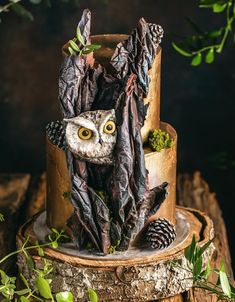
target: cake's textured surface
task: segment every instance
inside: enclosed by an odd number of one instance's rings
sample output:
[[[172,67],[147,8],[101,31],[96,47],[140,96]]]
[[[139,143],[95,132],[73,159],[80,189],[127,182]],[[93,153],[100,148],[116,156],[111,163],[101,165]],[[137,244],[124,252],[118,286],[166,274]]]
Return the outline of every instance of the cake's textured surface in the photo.
[[[160,213],[161,206],[167,195],[167,184],[164,180],[155,187],[149,189],[149,179],[145,164],[145,153],[141,133],[141,129],[144,124],[149,105],[144,102],[148,94],[151,79],[149,71],[154,63],[163,34],[161,26],[147,22],[142,18],[139,22],[137,27],[128,38],[118,44],[110,60],[109,68],[93,61],[92,56],[74,55],[66,56],[62,65],[59,84],[59,96],[66,134],[67,143],[65,149],[71,181],[71,201],[75,210],[67,222],[73,233],[73,237],[79,249],[86,249],[88,245],[97,251],[107,254],[112,246],[120,250],[126,250],[135,242],[135,238],[157,213]],[[90,44],[90,12],[86,9],[78,26],[86,46]],[[103,112],[113,112],[112,118],[108,117],[102,125],[96,122],[96,113]],[[109,152],[102,150],[102,142],[106,140],[100,136],[102,131],[106,132],[106,137],[109,136]],[[111,161],[96,160],[105,153]],[[50,135],[50,141],[57,143],[57,139],[53,140]],[[88,119],[87,114],[93,115]],[[108,122],[108,129],[104,128]],[[84,147],[89,145],[89,150]],[[165,240],[164,246],[168,245]],[[160,74],[157,75],[159,81]]]

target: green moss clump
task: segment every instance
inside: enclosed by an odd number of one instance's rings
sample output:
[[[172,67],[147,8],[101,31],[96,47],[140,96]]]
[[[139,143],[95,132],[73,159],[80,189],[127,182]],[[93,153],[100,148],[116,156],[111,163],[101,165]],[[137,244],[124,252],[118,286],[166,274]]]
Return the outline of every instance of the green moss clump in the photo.
[[[155,129],[155,130],[150,132],[148,140],[149,146],[155,151],[159,152],[163,149],[166,149],[171,148],[173,144],[173,140],[168,133],[163,131],[160,129]]]
[[[63,195],[64,199],[65,198],[71,199],[71,193],[69,190],[68,192],[64,192]]]

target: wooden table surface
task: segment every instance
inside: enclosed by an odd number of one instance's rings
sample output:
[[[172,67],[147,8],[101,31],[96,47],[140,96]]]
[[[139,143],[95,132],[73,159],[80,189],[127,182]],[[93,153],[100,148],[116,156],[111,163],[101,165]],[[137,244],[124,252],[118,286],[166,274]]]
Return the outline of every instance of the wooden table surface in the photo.
[[[45,208],[46,192],[46,180],[45,173],[39,176],[32,176],[28,174],[0,174],[0,213],[4,213],[5,222],[0,222],[0,259],[6,254],[15,249],[15,236],[19,226],[35,214]],[[202,178],[199,172],[196,172],[192,175],[179,175],[177,180],[178,204],[182,206],[195,208],[206,213],[213,220],[215,229],[215,238],[214,243],[216,250],[213,256],[212,266],[219,267],[221,260],[224,260],[229,276],[233,281],[233,274],[225,224],[223,220],[220,207],[216,198],[215,193],[211,193],[208,185]],[[194,289],[189,290],[191,291],[163,300],[167,302],[183,302],[190,301],[194,302],[198,301],[202,302],[217,301],[216,295],[208,295],[204,290]],[[16,269],[16,259],[13,258],[6,262],[4,262],[0,268],[13,273]]]

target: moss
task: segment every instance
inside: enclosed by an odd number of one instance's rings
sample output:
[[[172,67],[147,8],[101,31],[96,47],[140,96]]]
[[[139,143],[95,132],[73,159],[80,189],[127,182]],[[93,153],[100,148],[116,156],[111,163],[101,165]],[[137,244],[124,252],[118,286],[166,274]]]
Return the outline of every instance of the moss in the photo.
[[[116,253],[116,249],[119,245],[120,244],[120,240],[118,240],[116,245],[110,245],[108,249],[108,254],[115,254]]]
[[[167,149],[171,147],[173,144],[173,140],[168,133],[163,131],[160,129],[155,129],[155,130],[150,132],[148,139],[149,146],[155,151],[159,152],[163,149]]]
[[[67,191],[69,192],[64,192],[63,195],[64,199],[65,198],[71,199],[71,191]]]
[[[109,199],[107,194],[106,191],[98,190],[100,191],[96,191],[96,192],[106,205],[110,204],[109,203]]]

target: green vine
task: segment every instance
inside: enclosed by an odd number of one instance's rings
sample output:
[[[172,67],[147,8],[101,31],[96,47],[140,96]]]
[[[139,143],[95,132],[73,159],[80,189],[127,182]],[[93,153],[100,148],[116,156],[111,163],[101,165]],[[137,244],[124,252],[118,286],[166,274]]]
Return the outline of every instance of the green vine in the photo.
[[[47,247],[57,248],[60,242],[68,238],[68,236],[64,234],[64,230],[60,231],[60,232],[53,228],[51,234],[48,236],[49,242],[44,244],[39,244],[37,240],[34,245],[29,245],[30,237],[27,237],[25,241],[19,249],[10,253],[1,259],[0,260],[0,264],[1,264],[11,257],[18,254],[23,254],[24,256],[29,270],[35,274],[34,286],[32,289],[24,275],[20,272],[19,276],[25,288],[18,290],[16,286],[16,276],[12,277],[8,276],[6,272],[0,269],[0,293],[4,298],[1,302],[12,302],[10,301],[19,302],[30,302],[31,299],[36,300],[42,302],[49,300],[53,302],[73,302],[73,294],[69,291],[58,292],[53,296],[50,285],[52,281],[50,278],[50,274],[54,270],[50,262],[44,258],[42,258],[43,263],[43,267],[40,269],[35,267],[34,262],[29,252],[31,250],[36,250],[39,256],[42,257],[44,256],[44,248]],[[98,300],[97,295],[93,289],[88,289],[88,296],[90,302],[97,302]]]
[[[199,8],[207,8],[211,9],[213,13],[224,13],[225,17],[225,24],[220,28],[209,32],[205,32],[198,27],[193,21],[188,18],[187,20],[197,34],[185,39],[179,44],[172,43],[173,48],[182,55],[187,57],[191,57],[191,66],[197,66],[201,64],[204,57],[205,62],[209,64],[213,63],[216,54],[220,54],[223,50],[225,46],[226,41],[228,40],[229,36],[233,35],[233,29],[235,17],[235,0],[199,0]],[[233,36],[233,41],[235,41],[235,36]]]
[[[155,129],[155,130],[150,132],[149,134],[148,141],[150,147],[155,151],[159,152],[163,149],[166,149],[171,148],[172,144],[173,146],[173,140],[167,132],[163,131],[160,129]]]
[[[201,248],[196,240],[194,235],[191,244],[185,249],[184,254],[188,262],[186,268],[181,265],[181,263],[176,261],[172,262],[173,267],[179,268],[188,272],[192,275],[193,287],[203,289],[209,292],[217,295],[218,300],[235,301],[235,289],[230,282],[226,272],[224,262],[221,262],[219,269],[211,267],[211,263],[210,259],[206,259],[206,266],[203,265],[203,255],[210,246],[212,242],[211,240],[203,246]],[[211,274],[217,274],[217,282],[214,283],[210,281]]]

